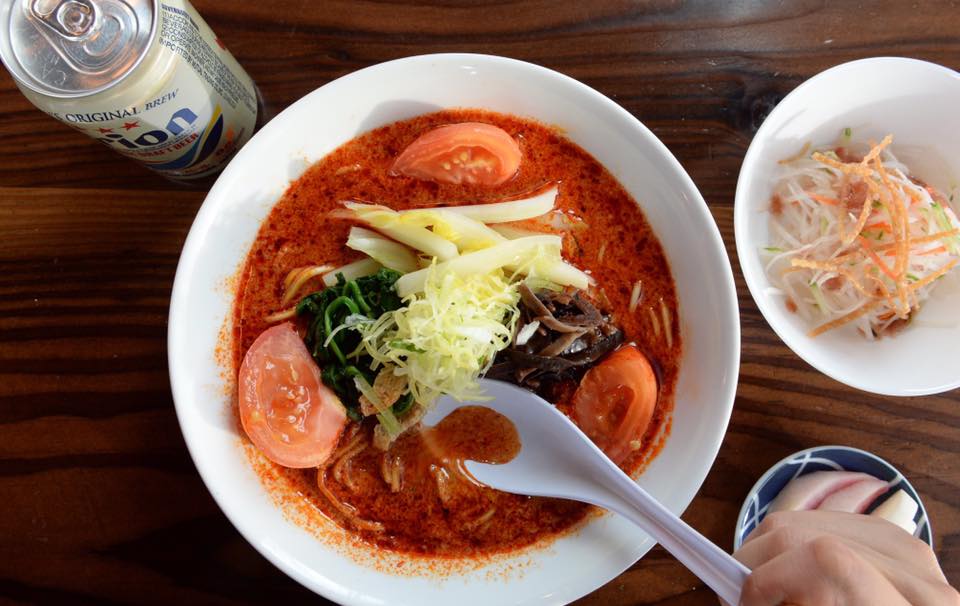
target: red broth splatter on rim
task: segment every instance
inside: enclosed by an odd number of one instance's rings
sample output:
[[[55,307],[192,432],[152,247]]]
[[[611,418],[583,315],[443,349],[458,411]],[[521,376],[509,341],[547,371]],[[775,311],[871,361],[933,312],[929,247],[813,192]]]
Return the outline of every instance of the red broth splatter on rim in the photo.
[[[621,465],[634,474],[663,446],[658,434],[668,429],[682,348],[674,283],[661,246],[633,199],[594,158],[550,128],[530,120],[478,110],[445,111],[391,124],[355,138],[310,167],[287,191],[264,222],[242,268],[234,310],[232,332],[234,369],[257,336],[269,326],[263,318],[279,309],[284,277],[294,268],[314,264],[343,265],[361,256],[344,246],[351,223],[327,216],[344,200],[353,199],[381,204],[397,209],[500,201],[523,196],[550,183],[559,182],[557,208],[565,214],[564,258],[593,275],[617,326],[650,358],[660,381],[660,395],[652,420],[640,445]],[[567,501],[505,494],[458,480],[437,480],[437,475],[457,473],[438,464],[443,457],[423,442],[430,432],[411,432],[398,439],[387,456],[369,446],[350,459],[349,477],[328,470],[326,486],[337,498],[353,507],[358,517],[376,522],[376,526],[350,530],[377,546],[406,553],[445,557],[465,557],[501,553],[529,545],[571,529],[591,511],[589,506]],[[504,129],[519,142],[524,157],[516,176],[497,187],[443,184],[390,174],[394,159],[423,132],[442,125],[467,121],[489,123]],[[351,528],[345,517],[317,487],[317,469],[294,470],[277,466],[269,470],[272,479],[278,475],[320,511],[344,527]],[[384,478],[383,466],[399,465],[404,469],[404,490],[392,493]],[[635,281],[642,280],[643,299],[632,314],[628,308]],[[556,405],[570,415],[573,387],[561,391]],[[367,431],[369,427],[355,427],[345,432],[341,445]],[[476,415],[477,432],[483,433],[484,415]]]

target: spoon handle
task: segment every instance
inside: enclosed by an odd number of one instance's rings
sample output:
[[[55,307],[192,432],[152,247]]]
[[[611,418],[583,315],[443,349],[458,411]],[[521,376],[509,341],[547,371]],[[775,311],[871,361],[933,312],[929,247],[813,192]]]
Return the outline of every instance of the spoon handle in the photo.
[[[612,502],[601,505],[622,515],[638,525],[690,570],[708,585],[726,603],[734,606],[739,605],[741,590],[750,570],[734,558],[669,511],[611,462],[603,482],[611,492]]]

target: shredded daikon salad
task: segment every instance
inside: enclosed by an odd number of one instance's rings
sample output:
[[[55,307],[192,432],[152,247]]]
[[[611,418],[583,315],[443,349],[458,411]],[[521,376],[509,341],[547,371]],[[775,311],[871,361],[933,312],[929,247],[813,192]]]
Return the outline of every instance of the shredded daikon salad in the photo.
[[[782,295],[789,311],[798,313],[814,327],[809,334],[815,336],[850,323],[868,340],[890,333],[909,322],[943,276],[960,261],[960,223],[946,196],[913,175],[891,152],[892,135],[866,147],[850,143],[850,130],[845,128],[843,146],[820,149],[781,161],[780,173],[770,204],[770,243],[761,250],[775,294]]]

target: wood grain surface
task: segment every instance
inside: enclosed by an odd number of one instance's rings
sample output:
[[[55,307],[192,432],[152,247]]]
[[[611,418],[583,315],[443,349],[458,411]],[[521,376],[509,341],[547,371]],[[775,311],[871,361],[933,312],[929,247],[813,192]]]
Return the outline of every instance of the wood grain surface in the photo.
[[[265,561],[240,537],[214,504],[190,461],[178,428],[169,389],[165,348],[167,307],[180,247],[204,196],[203,185],[185,187],[161,179],[35,110],[4,73],[0,78],[0,600],[12,603],[124,604],[186,604],[323,603]],[[535,62],[579,79],[617,101],[651,128],[680,160],[702,191],[722,231],[737,279],[743,330],[742,369],[734,414],[717,463],[684,519],[721,545],[730,545],[737,511],[750,485],[774,462],[799,448],[832,443],[860,446],[892,461],[913,481],[929,509],[939,557],[952,584],[960,583],[960,392],[919,398],[888,398],[854,391],[818,373],[787,349],[764,321],[745,288],[735,254],[732,215],[736,175],[753,133],[772,107],[803,80],[839,62],[870,56],[902,54],[960,69],[960,7],[956,2],[740,1],[601,1],[467,2],[195,0],[197,8],[260,86],[268,119],[312,89],[362,67],[403,56],[448,51],[493,53]],[[714,595],[659,548],[615,580],[582,600],[582,605],[716,604]]]

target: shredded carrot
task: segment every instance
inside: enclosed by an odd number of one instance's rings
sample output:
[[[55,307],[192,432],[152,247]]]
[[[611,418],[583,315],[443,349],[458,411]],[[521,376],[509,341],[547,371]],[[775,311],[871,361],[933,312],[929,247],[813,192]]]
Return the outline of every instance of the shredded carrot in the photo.
[[[892,226],[888,222],[882,221],[880,222],[876,222],[865,226],[863,230],[870,230],[875,228],[883,231],[892,232],[893,230]]]
[[[916,295],[916,291],[926,286],[947,273],[960,262],[960,259],[954,259],[949,262],[939,269],[919,280],[908,285],[907,290],[915,300]],[[881,297],[880,300],[892,305],[895,303],[895,297],[887,291],[888,293],[885,297]]]
[[[960,228],[953,229],[939,232],[924,236],[916,237],[911,239],[911,244],[916,245],[932,242],[956,235],[960,235]],[[866,253],[863,249],[859,248],[834,258],[834,262],[841,264],[856,259]],[[877,246],[873,250],[878,253],[885,253],[895,248],[896,243],[890,243]]]
[[[914,191],[911,189],[906,189],[904,190],[911,199],[911,206],[919,204],[923,202],[922,198]]]
[[[890,278],[896,282],[897,278],[893,272],[881,258],[876,253],[871,247],[868,241],[862,237],[859,237],[859,241],[864,250],[879,269]]]
[[[803,192],[810,198],[819,203],[831,206],[839,206],[840,202],[837,199],[824,196],[810,192]]]
[[[823,324],[812,330],[808,333],[810,337],[815,337],[828,331],[844,325],[862,316],[870,311],[874,307],[879,304],[879,300],[872,300],[867,302],[863,305],[849,313],[839,318]]]
[[[925,236],[917,237],[911,239],[911,243],[915,245],[934,241],[941,240],[944,238],[960,234],[960,228],[955,228],[953,229],[939,232]],[[890,243],[878,247],[874,250],[879,251],[886,250],[894,247],[894,243]]]
[[[938,254],[946,253],[948,249],[944,246],[940,246],[933,249],[928,250],[914,253],[915,256],[922,256]]]

